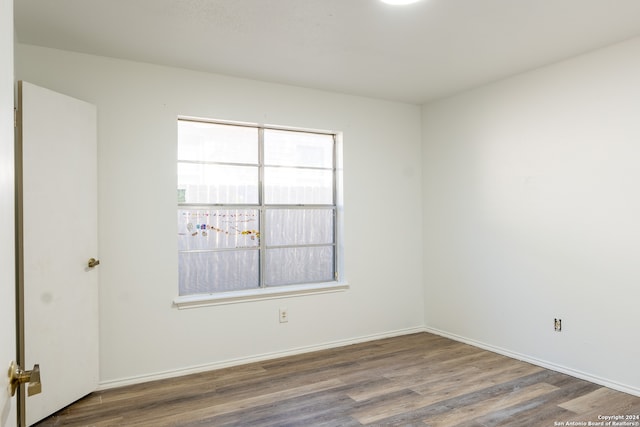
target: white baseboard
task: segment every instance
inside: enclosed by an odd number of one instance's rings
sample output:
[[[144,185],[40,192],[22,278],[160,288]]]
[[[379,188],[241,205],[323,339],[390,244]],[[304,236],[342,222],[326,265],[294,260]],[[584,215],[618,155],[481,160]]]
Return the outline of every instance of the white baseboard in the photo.
[[[427,332],[490,351],[496,353],[581,379],[632,395],[640,397],[640,389],[570,368],[498,347],[430,327],[415,327],[405,329],[341,340],[315,345],[295,348],[288,350],[257,355],[184,368],[100,382],[98,390],[103,390],[152,381],[176,377],[215,370],[230,367],[316,351],[334,348],[392,337],[422,332]]]
[[[233,359],[201,365],[136,376],[113,380],[103,381],[99,383],[98,390],[103,390],[158,380],[177,377],[191,374],[205,372],[235,366],[262,361],[327,349],[336,348],[359,343],[415,333],[425,332],[424,326],[416,327],[376,334],[341,340],[310,346],[300,347],[284,351],[268,353],[246,357]]]
[[[591,382],[612,389],[636,396],[640,397],[640,389],[603,378],[587,373],[539,359],[515,352],[483,343],[475,340],[429,327],[424,327],[424,331],[467,344],[522,361],[554,371]]]

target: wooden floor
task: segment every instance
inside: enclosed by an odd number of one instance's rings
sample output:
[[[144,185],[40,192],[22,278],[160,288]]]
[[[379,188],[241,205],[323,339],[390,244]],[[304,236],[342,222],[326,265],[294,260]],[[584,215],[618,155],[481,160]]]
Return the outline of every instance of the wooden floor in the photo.
[[[599,416],[621,415],[633,417],[640,414],[640,398],[427,333],[420,333],[198,374],[94,393],[41,422],[37,426],[279,426],[543,426],[573,425],[569,421],[600,422]]]

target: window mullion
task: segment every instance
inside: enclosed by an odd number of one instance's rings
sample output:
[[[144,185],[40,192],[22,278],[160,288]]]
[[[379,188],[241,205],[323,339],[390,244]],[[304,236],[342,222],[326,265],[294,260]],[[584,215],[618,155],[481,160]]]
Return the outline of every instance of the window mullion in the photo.
[[[339,221],[338,214],[338,199],[337,164],[337,146],[338,144],[336,135],[333,135],[333,172],[332,176],[333,182],[333,223],[334,241],[333,239],[334,247],[334,267],[333,265],[334,280],[338,281],[339,278],[338,263],[339,256],[338,251],[338,225]]]
[[[259,179],[258,187],[259,215],[259,230],[260,234],[259,243],[259,287],[264,289],[265,285],[264,276],[265,278],[266,254],[266,247],[265,240],[266,236],[265,225],[266,214],[265,212],[264,181],[264,128],[260,127],[258,130],[258,157]]]

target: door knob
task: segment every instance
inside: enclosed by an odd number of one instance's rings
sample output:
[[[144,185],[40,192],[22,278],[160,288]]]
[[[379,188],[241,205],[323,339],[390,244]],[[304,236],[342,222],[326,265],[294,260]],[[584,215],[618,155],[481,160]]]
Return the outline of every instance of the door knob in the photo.
[[[11,390],[11,396],[14,396],[19,384],[28,383],[27,394],[30,396],[41,393],[42,389],[40,379],[40,369],[38,364],[35,364],[32,370],[28,371],[23,370],[15,361],[12,361],[8,373]]]
[[[94,258],[90,258],[88,261],[88,266],[89,268],[93,268],[99,265],[100,263],[100,261]]]

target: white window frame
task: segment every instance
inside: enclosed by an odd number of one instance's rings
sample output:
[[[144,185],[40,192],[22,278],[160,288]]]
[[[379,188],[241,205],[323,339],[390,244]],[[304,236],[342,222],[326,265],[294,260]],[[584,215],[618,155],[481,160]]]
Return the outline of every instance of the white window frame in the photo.
[[[334,140],[334,168],[333,172],[334,182],[333,194],[334,204],[330,206],[334,211],[334,280],[329,282],[292,284],[277,286],[265,286],[262,276],[260,280],[260,287],[253,289],[176,296],[173,301],[174,306],[180,309],[254,301],[268,299],[283,298],[345,291],[349,288],[344,272],[344,225],[343,221],[344,211],[343,186],[342,132],[258,124],[252,123],[217,120],[185,116],[179,116],[177,121],[192,121],[224,125],[243,126],[257,128],[259,132],[260,156],[258,167],[262,177],[264,165],[262,159],[263,134],[265,129],[281,130],[332,135]],[[268,207],[287,208],[298,208],[306,206],[315,207],[319,205],[266,205],[264,201],[262,178],[260,178],[259,187],[259,203],[255,205],[247,205],[241,207],[260,210],[261,218]],[[237,207],[234,205],[219,204],[215,205],[206,204],[178,203],[177,209],[188,208]],[[266,250],[266,242],[262,237],[258,251],[263,254]],[[260,220],[260,235],[264,237],[264,221]]]

